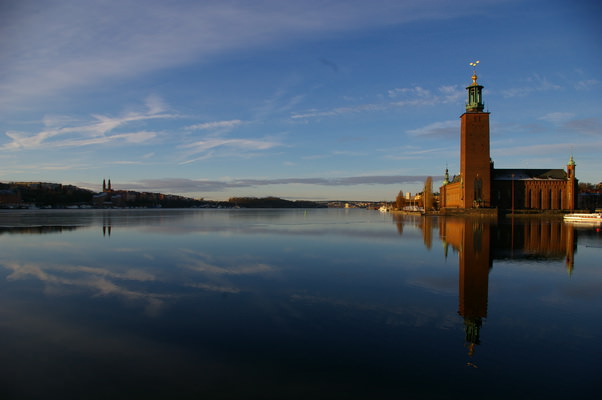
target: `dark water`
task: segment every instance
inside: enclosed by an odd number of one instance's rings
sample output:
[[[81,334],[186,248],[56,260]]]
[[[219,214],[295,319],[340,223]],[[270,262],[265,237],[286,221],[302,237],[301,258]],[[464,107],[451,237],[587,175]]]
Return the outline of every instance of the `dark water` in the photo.
[[[374,211],[331,209],[327,210],[211,210],[13,211],[0,213],[0,399],[52,399],[199,398],[208,399],[370,399],[542,399],[597,398],[602,388],[600,381],[602,346],[602,236],[599,227],[567,225],[560,220],[504,220],[498,221],[410,217],[398,218]]]

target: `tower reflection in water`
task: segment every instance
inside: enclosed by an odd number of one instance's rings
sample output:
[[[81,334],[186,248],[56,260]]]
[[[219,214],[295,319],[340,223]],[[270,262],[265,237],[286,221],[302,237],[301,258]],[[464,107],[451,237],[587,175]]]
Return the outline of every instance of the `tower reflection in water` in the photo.
[[[487,317],[489,274],[495,260],[510,262],[536,261],[540,262],[564,260],[568,275],[573,274],[574,264],[574,256],[577,246],[577,239],[574,227],[559,220],[549,220],[529,219],[517,221],[513,218],[499,222],[495,219],[450,217],[395,217],[398,231],[402,235],[404,224],[413,224],[421,229],[425,246],[431,248],[435,229],[439,229],[439,237],[443,244],[446,258],[451,247],[458,255],[459,275],[458,298],[458,314],[464,319],[465,343],[470,359],[468,365],[477,366],[471,362],[476,346],[480,344],[480,337],[483,321]]]
[[[451,246],[458,251],[459,265],[459,303],[458,314],[464,318],[465,342],[470,358],[474,354],[475,346],[480,344],[480,331],[483,321],[487,316],[488,286],[489,272],[493,264],[491,248],[491,223],[486,220],[440,218],[439,231],[447,252],[447,247]]]

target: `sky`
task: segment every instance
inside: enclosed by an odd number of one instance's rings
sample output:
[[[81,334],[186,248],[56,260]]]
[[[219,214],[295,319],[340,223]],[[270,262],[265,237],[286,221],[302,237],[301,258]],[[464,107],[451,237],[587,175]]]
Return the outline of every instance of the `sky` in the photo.
[[[497,168],[564,168],[573,154],[579,181],[596,183],[602,180],[602,3],[596,0],[419,0],[254,0],[146,1],[0,0],[0,182],[29,181],[58,182],[100,191],[103,179],[110,179],[114,189],[159,192],[215,200],[241,196],[271,196],[303,200],[394,200],[398,192],[421,192],[426,177],[431,175],[437,192],[447,166],[451,176],[459,172],[459,125],[473,71],[469,63],[480,60],[476,70],[491,124],[491,156]]]

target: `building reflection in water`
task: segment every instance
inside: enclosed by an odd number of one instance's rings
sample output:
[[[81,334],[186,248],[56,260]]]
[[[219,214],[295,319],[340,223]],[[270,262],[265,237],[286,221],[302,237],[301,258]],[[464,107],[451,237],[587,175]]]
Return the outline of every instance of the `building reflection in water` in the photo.
[[[445,247],[451,246],[458,252],[459,264],[459,304],[458,313],[464,319],[465,342],[470,358],[474,354],[475,346],[480,344],[480,332],[483,321],[487,316],[488,288],[488,276],[493,264],[491,248],[491,231],[492,225],[489,220],[483,219],[449,218],[439,218],[439,233]]]
[[[109,236],[110,238],[111,232],[112,227],[109,222],[109,224],[103,224],[102,230],[103,234],[103,236]]]
[[[73,231],[82,227],[78,226],[26,226],[24,227],[0,227],[0,235],[5,234],[53,234]]]
[[[458,306],[458,314],[464,319],[465,343],[470,359],[468,365],[477,366],[471,362],[476,346],[480,344],[480,336],[483,322],[487,315],[489,274],[495,260],[514,261],[553,261],[564,260],[569,276],[573,271],[577,240],[574,227],[559,220],[526,219],[517,222],[514,218],[500,221],[483,218],[441,217],[415,217],[399,216],[394,218],[398,232],[402,234],[404,224],[410,224],[419,228],[422,232],[424,244],[427,248],[431,249],[434,228],[438,228],[440,238],[443,243],[446,258],[450,247],[458,254],[459,267]]]

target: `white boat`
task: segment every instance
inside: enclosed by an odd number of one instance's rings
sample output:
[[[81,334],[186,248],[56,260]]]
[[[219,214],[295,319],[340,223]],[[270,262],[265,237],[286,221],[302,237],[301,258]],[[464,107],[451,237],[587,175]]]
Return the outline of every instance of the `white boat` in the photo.
[[[568,222],[583,222],[598,223],[602,223],[602,213],[574,213],[570,214],[566,214],[563,219]]]
[[[389,207],[388,209],[387,207],[383,205],[384,206],[381,206],[378,210],[381,212],[385,212],[385,213],[389,211]]]

